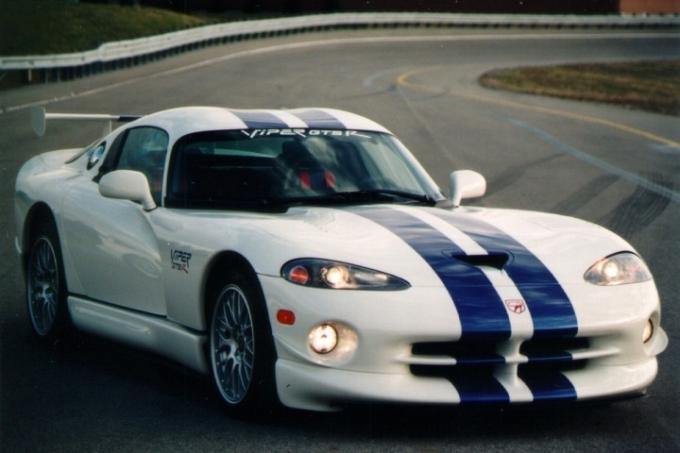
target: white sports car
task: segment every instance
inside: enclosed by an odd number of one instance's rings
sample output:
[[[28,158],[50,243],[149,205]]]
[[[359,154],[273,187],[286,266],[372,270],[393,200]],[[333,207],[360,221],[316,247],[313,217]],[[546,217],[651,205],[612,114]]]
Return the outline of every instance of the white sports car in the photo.
[[[235,413],[251,414],[276,401],[293,408],[335,410],[348,403],[365,401],[439,404],[524,403],[629,396],[642,393],[657,375],[657,357],[669,340],[660,326],[659,296],[647,266],[627,242],[601,227],[573,218],[544,213],[460,206],[461,200],[484,195],[486,184],[481,174],[466,170],[452,172],[448,199],[411,154],[387,129],[359,115],[331,109],[243,110],[209,107],[185,107],[139,117],[34,113],[34,129],[44,134],[46,119],[128,121],[86,148],[53,151],[36,156],[23,165],[16,180],[17,250],[22,260],[31,325],[36,334],[49,340],[71,326],[157,352],[211,376],[226,406]]]

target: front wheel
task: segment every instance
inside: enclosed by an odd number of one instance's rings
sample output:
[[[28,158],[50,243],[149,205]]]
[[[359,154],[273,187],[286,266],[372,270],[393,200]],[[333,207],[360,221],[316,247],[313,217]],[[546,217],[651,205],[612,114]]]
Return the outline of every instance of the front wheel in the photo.
[[[273,408],[276,399],[274,381],[274,364],[275,356],[270,328],[263,299],[258,288],[253,281],[239,274],[231,278],[215,292],[210,327],[209,355],[213,378],[218,391],[228,410],[235,415],[247,417],[261,415]]]
[[[68,324],[68,316],[66,304],[66,296],[67,292],[58,237],[55,227],[50,221],[39,226],[30,247],[26,271],[26,287],[27,307],[32,329],[37,336],[43,339],[55,339],[64,332]]]

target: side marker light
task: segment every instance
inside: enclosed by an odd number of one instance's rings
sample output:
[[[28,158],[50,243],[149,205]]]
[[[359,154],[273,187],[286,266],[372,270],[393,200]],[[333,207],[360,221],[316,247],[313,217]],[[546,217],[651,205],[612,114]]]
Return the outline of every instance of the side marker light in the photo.
[[[284,309],[280,309],[277,313],[277,321],[282,324],[285,325],[294,325],[296,318],[294,312]]]
[[[643,343],[647,343],[652,338],[654,331],[654,325],[651,319],[649,319],[646,323],[643,331],[643,335],[642,337]]]

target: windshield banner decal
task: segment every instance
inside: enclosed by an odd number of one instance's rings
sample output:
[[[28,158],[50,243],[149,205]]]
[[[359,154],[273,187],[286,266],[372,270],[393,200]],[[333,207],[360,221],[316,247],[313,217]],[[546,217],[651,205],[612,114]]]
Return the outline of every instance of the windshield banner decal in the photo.
[[[281,129],[271,128],[273,129],[249,129],[241,130],[241,133],[252,139],[257,137],[270,136],[294,136],[296,135],[304,138],[318,136],[356,137],[371,139],[371,137],[355,130],[340,130],[318,129],[285,128]]]

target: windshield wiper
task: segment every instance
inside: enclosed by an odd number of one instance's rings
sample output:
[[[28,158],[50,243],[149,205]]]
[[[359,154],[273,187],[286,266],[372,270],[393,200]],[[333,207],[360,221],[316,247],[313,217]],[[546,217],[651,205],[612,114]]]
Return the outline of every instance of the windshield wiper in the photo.
[[[425,203],[431,205],[435,205],[438,201],[425,194],[421,194],[398,190],[386,189],[372,189],[370,190],[364,190],[356,192],[364,196],[374,196],[378,197],[385,196],[396,197],[409,200],[414,201]]]
[[[393,201],[397,198],[423,203],[434,206],[438,202],[426,194],[419,194],[405,191],[386,189],[373,189],[369,190],[339,192],[318,196],[296,197],[287,197],[268,200],[264,204],[277,205],[288,205],[286,206],[298,205],[346,204],[373,202],[379,203]]]

